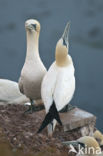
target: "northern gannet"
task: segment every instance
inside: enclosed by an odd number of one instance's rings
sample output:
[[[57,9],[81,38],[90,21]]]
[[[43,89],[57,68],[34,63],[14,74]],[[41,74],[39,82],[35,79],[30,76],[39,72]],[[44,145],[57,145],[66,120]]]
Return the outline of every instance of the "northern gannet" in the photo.
[[[38,48],[39,43],[40,25],[40,24],[37,20],[31,19],[30,19],[25,22],[25,26],[27,38],[27,52],[25,62],[21,72],[21,75],[19,81],[19,88],[21,92],[22,93],[24,94],[30,99],[31,105],[27,111],[25,112],[33,112],[33,108],[34,110],[35,108],[33,105],[33,100],[36,100],[41,98],[41,83],[44,76],[46,72],[46,69],[42,62],[40,57],[39,54],[39,46]]]
[[[99,142],[100,146],[103,146],[103,134],[98,130],[96,130],[93,135],[94,138]]]
[[[29,101],[29,100],[25,95],[21,94],[19,90],[18,83],[7,79],[0,79],[0,102],[4,102],[3,103],[5,102],[5,104],[9,104],[7,103],[12,104],[19,104],[24,103]]]
[[[56,45],[55,56],[56,61],[51,65],[48,71],[44,77],[42,82],[41,93],[42,99],[44,103],[46,111],[46,116],[39,130],[38,129],[38,133],[42,131],[42,129],[48,125],[48,135],[51,136],[54,130],[56,124],[56,120],[62,125],[58,112],[62,110],[71,100],[73,96],[75,89],[75,84],[74,69],[73,62],[71,57],[68,53],[69,46],[68,35],[70,24],[71,23],[68,23],[65,28],[64,32],[62,36],[59,40]]]
[[[62,143],[65,145],[69,145],[67,146],[72,145],[75,147],[79,148],[79,151],[78,151],[76,156],[103,156],[103,152],[102,154],[101,149],[97,141],[92,137],[88,136],[83,136],[85,137],[82,137],[74,141],[67,141]]]

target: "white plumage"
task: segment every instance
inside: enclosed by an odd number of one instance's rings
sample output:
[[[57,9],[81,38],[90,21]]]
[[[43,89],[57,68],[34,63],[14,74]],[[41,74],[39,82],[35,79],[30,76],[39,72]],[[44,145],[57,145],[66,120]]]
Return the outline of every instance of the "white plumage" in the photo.
[[[42,84],[41,90],[41,94],[46,110],[46,112],[48,112],[51,105],[52,105],[54,99],[54,102],[55,100],[57,110],[60,111],[63,107],[69,103],[73,96],[75,89],[75,81],[74,72],[74,68],[71,57],[68,54],[68,60],[69,58],[71,63],[68,66],[62,67],[57,66],[55,61],[54,63],[53,63],[47,73],[44,77]]]
[[[42,99],[44,103],[46,111],[46,115],[47,114],[39,130],[39,132],[46,126],[46,122],[51,120],[53,120],[51,122],[48,126],[48,135],[51,137],[56,124],[56,120],[60,123],[59,117],[56,118],[56,116],[52,119],[54,120],[51,119],[52,114],[53,114],[56,115],[53,112],[53,109],[56,109],[55,113],[59,112],[62,109],[70,102],[73,96],[75,89],[75,84],[74,67],[73,62],[71,57],[68,53],[68,48],[69,42],[68,44],[68,40],[69,22],[66,26],[66,27],[62,36],[58,42],[57,42],[55,54],[56,61],[51,65],[48,71],[44,77],[42,83],[41,89],[41,93]],[[52,113],[50,112],[51,110],[51,108],[52,110]],[[55,108],[52,109],[52,106]],[[54,107],[56,106],[56,108]]]
[[[27,52],[25,62],[23,67],[21,73],[19,81],[19,88],[21,92],[22,93],[26,95],[30,100],[31,102],[31,106],[29,110],[25,112],[32,112],[34,108],[32,104],[33,104],[33,100],[37,100],[41,98],[41,83],[44,76],[46,72],[46,68],[45,68],[44,64],[43,64],[39,54],[39,41],[40,27],[40,23],[36,20],[30,19],[25,22],[25,25],[27,37]]]
[[[30,100],[25,96],[26,95],[21,94],[19,90],[18,83],[10,80],[4,79],[0,79],[0,102],[3,102],[13,104],[19,104],[24,103],[28,101]]]

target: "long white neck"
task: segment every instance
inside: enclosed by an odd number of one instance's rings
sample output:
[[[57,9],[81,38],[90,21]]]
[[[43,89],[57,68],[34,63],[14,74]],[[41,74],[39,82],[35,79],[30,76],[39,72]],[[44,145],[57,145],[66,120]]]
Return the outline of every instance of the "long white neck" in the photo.
[[[26,60],[31,60],[36,57],[39,57],[39,45],[38,47],[39,41],[39,33],[34,32],[26,30],[28,31],[26,32],[27,38],[27,49]]]

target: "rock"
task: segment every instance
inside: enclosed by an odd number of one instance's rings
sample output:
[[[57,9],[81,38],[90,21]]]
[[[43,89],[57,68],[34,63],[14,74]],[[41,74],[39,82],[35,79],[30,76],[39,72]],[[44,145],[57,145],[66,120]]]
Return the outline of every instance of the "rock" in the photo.
[[[95,127],[95,123],[91,123],[93,124],[87,125],[85,126],[80,128],[81,136],[93,136],[94,131]]]
[[[66,113],[60,113],[60,116],[63,124],[64,132],[67,131],[73,130],[74,129],[81,128],[81,132],[82,136],[90,134],[88,135],[92,135],[96,121],[96,117],[92,114],[78,108],[76,108]]]
[[[64,130],[62,126],[58,125],[56,127],[52,138],[49,138],[47,134],[47,129],[44,129],[42,133],[38,134],[37,133],[38,129],[40,126],[45,116],[45,110],[39,111],[29,115],[24,115],[24,110],[25,106],[18,104],[20,105],[5,105],[5,103],[2,107],[0,104],[0,156],[34,156],[40,156],[40,155],[44,156],[48,155],[53,156],[72,156],[70,152],[70,154],[68,154],[69,149],[68,148],[63,146],[62,142],[75,140],[86,134],[86,135],[90,135],[93,131],[95,122],[93,122],[92,117],[94,117],[93,115],[77,108],[69,112],[65,113],[60,113],[64,128]],[[78,123],[82,121],[82,124]],[[65,132],[63,130],[68,131],[69,132]],[[25,155],[25,153],[28,153],[28,155]],[[75,128],[71,130],[70,129],[70,128]],[[11,150],[14,149],[14,151]],[[96,121],[96,116],[95,119]],[[89,122],[88,120],[89,117]],[[32,155],[30,154],[33,153]]]

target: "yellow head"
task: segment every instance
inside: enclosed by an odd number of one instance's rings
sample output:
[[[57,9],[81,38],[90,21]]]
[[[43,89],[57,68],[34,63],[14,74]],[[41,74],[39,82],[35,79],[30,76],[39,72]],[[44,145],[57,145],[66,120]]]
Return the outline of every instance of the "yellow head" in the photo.
[[[90,156],[94,156],[101,155],[102,156],[101,153],[101,149],[97,141],[92,137],[88,136],[83,136],[85,137],[82,137],[78,139],[73,141],[67,141],[62,143],[65,145],[69,145],[67,146],[72,145],[73,145],[75,149],[75,146],[77,150],[78,148],[78,156],[80,155],[81,156],[81,155]]]
[[[99,142],[100,146],[103,146],[103,134],[98,130],[97,129],[94,133],[93,137]]]
[[[25,26],[27,38],[27,52],[31,53],[30,52],[38,51],[39,49],[39,45],[38,47],[39,43],[39,39],[40,29],[40,24],[37,20],[33,19],[30,19],[25,22]]]
[[[70,22],[69,24],[68,22],[66,26],[63,34],[59,41],[57,43],[55,52],[56,64],[59,66],[65,66],[69,64],[68,55],[68,49],[69,45],[68,36],[70,26]]]
[[[92,137],[88,136],[83,136],[85,137],[82,137],[77,140],[78,142],[78,143],[82,144],[80,143],[84,144],[85,148],[84,151],[86,149],[88,152],[87,151],[88,155],[92,156],[94,153],[95,155],[100,152],[101,152],[100,146],[99,145],[97,141]]]
[[[36,20],[34,19],[30,19],[25,22],[25,27],[26,31],[33,32],[40,33],[40,23]]]

